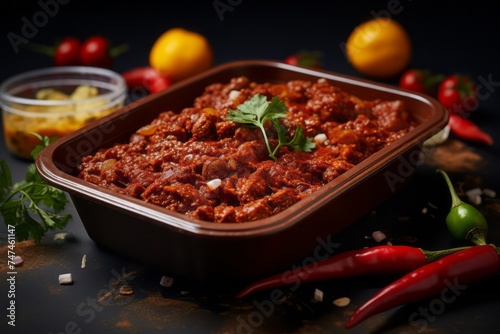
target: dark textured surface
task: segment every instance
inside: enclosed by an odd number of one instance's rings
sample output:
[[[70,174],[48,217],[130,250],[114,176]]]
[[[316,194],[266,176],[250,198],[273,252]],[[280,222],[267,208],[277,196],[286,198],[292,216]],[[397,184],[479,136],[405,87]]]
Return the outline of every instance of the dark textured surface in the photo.
[[[177,279],[169,289],[158,284],[164,273],[98,247],[88,236],[74,208],[69,206],[74,218],[65,230],[74,235],[74,241],[53,241],[54,233],[49,234],[41,245],[18,243],[15,251],[26,260],[16,276],[16,327],[7,326],[6,235],[4,224],[0,224],[0,265],[1,333],[157,333],[161,332],[206,333],[328,333],[333,332],[370,333],[470,333],[498,331],[499,277],[465,288],[450,304],[434,298],[383,313],[348,331],[343,330],[344,321],[370,296],[395,278],[388,277],[351,279],[304,284],[296,289],[282,288],[284,298],[273,303],[269,292],[261,292],[241,301],[234,298],[236,291],[200,288]],[[364,237],[377,230],[383,231],[393,244],[407,244],[431,250],[465,244],[452,239],[443,223],[450,201],[443,181],[433,172],[437,165],[447,170],[457,186],[465,190],[476,187],[500,190],[500,182],[496,172],[500,166],[498,143],[500,74],[498,63],[499,55],[495,43],[500,26],[494,15],[499,12],[498,4],[477,1],[470,7],[453,1],[434,6],[431,1],[400,1],[401,11],[390,16],[406,27],[414,45],[411,67],[425,67],[444,74],[456,72],[466,73],[479,80],[490,79],[489,94],[482,99],[472,118],[495,138],[495,144],[491,147],[463,142],[454,138],[430,152],[425,164],[417,165],[415,175],[407,186],[374,211],[331,240],[333,252],[373,245],[374,241]],[[60,37],[74,35],[83,38],[96,33],[106,34],[115,44],[130,43],[130,50],[117,59],[113,69],[119,72],[137,66],[147,65],[148,52],[155,39],[164,31],[173,26],[183,26],[203,33],[213,43],[216,64],[243,59],[281,59],[300,49],[319,49],[325,53],[325,70],[359,76],[348,63],[340,47],[355,25],[378,14],[387,14],[389,1],[343,3],[335,7],[327,1],[295,2],[233,1],[233,10],[225,12],[222,21],[209,0],[198,5],[191,1],[157,4],[141,1],[130,5],[74,0],[58,7],[58,12],[43,25],[31,40],[35,43],[50,44]],[[1,52],[0,82],[13,74],[51,65],[49,58],[24,49],[15,54],[6,35],[21,32],[24,17],[31,19],[41,8],[37,1],[25,2],[6,1],[1,4]],[[500,200],[484,198],[479,208],[487,217],[490,225],[489,242],[500,244]],[[10,156],[2,139],[0,147],[0,157],[9,162],[16,182],[23,177],[29,163]],[[58,274],[73,273],[74,283],[68,286],[58,285]],[[340,309],[330,302],[339,297],[351,297],[351,305]],[[316,287],[324,292],[323,303],[311,302]],[[119,288],[129,284],[135,292],[131,295],[120,295]],[[298,264],[309,262],[313,255],[306,255]],[[87,259],[86,267],[82,270],[81,263],[84,253]],[[111,238],[120,238],[120,231],[116,231]]]

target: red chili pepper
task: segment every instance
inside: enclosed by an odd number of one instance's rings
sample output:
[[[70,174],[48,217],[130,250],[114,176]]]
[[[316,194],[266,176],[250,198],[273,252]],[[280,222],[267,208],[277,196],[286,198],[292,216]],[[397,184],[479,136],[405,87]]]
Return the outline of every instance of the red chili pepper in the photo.
[[[449,123],[450,129],[454,134],[460,138],[468,140],[480,142],[485,143],[489,145],[493,145],[493,140],[491,136],[480,129],[476,124],[469,120],[463,117],[458,114],[451,112],[453,113],[449,113]]]
[[[153,68],[149,67],[139,67],[127,71],[121,74],[125,81],[129,89],[136,87],[142,87],[148,90],[149,93],[155,93],[160,91],[170,86],[171,82],[171,79]]]
[[[405,274],[450,253],[459,249],[453,249],[438,251],[426,251],[421,249],[408,246],[393,246],[383,245],[360,250],[355,250],[342,253],[310,265],[269,277],[250,285],[237,294],[237,298],[241,298],[255,292],[280,286],[296,284],[336,278],[346,278],[366,275]]]
[[[464,289],[467,285],[472,284],[493,276],[500,270],[500,257],[497,249],[491,245],[473,246],[467,249],[451,254],[411,272],[381,290],[355,312],[347,322],[345,328],[351,328],[370,317],[398,306],[419,301],[442,293],[448,289]]]

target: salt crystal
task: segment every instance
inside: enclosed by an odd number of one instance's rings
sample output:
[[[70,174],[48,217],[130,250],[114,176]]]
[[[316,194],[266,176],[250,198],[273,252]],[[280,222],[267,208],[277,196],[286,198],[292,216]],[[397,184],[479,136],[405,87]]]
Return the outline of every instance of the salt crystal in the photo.
[[[480,205],[482,201],[481,197],[480,195],[476,195],[472,197],[469,197],[470,202],[474,204],[475,205]]]
[[[166,276],[162,276],[160,281],[160,285],[166,287],[171,287],[173,285],[174,279],[171,277]]]
[[[494,190],[490,189],[483,189],[483,194],[488,197],[492,198],[496,197],[496,192]]]
[[[59,275],[59,284],[63,285],[67,284],[71,284],[72,282],[72,274],[70,273],[65,273],[67,274],[63,274]]]
[[[320,290],[319,289],[315,289],[314,294],[314,300],[320,302],[324,301],[323,300],[324,293]]]
[[[13,261],[14,266],[21,266],[24,262],[24,261],[21,256],[16,256],[14,257],[12,263]]]
[[[479,195],[483,194],[482,193],[482,190],[479,188],[473,188],[469,190],[468,190],[465,192],[467,196],[472,197]]]
[[[372,234],[372,238],[377,242],[381,242],[381,241],[386,239],[386,236],[383,232],[379,231],[374,231]]]

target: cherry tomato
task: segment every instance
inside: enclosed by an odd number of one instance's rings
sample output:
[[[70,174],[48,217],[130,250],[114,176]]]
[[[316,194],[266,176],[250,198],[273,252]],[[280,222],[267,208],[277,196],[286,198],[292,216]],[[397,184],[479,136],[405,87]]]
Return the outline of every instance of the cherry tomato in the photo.
[[[54,55],[54,64],[57,66],[65,66],[80,65],[80,54],[81,42],[79,39],[72,37],[65,37],[57,46]]]
[[[284,62],[291,65],[298,66],[308,67],[318,69],[320,69],[322,66],[323,53],[319,51],[300,51],[285,58]]]
[[[436,91],[439,84],[444,77],[441,75],[434,75],[430,70],[420,69],[409,69],[402,74],[399,81],[399,86],[402,88],[429,95],[434,95]]]
[[[82,64],[87,66],[91,66],[107,68],[111,68],[113,63],[113,59],[110,54],[110,50],[109,43],[107,39],[101,36],[96,35],[88,38],[83,42],[80,53],[80,59]]]
[[[439,85],[437,96],[439,102],[449,111],[458,113],[469,112],[473,110],[477,107],[477,96],[475,83],[466,75],[455,74],[445,78]]]

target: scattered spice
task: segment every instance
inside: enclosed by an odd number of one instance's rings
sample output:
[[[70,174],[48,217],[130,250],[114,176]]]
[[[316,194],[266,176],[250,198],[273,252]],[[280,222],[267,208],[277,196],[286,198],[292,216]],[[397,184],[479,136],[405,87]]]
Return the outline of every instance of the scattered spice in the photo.
[[[114,290],[111,290],[109,291],[98,299],[97,302],[101,302],[105,300],[112,295],[113,291]]]
[[[349,305],[350,303],[350,298],[346,297],[340,297],[342,298],[335,299],[333,302],[334,305],[340,307],[345,307]]]
[[[20,242],[16,242],[16,254],[22,258],[23,262],[22,266],[24,271],[35,269],[38,269],[53,265],[56,261],[60,259],[61,254],[60,249],[44,243],[36,244],[34,240],[27,240]],[[8,250],[8,244],[0,248],[0,258],[7,258]],[[8,271],[7,261],[0,261],[0,272],[4,272]]]
[[[131,286],[127,285],[122,285],[119,290],[119,293],[123,295],[130,295],[134,293],[134,292]]]
[[[472,149],[472,148],[461,141],[450,139],[438,146],[436,146],[431,154],[426,155],[426,164],[434,167],[438,167],[450,172],[466,172],[479,170],[484,163],[482,157]]]
[[[133,327],[131,322],[128,320],[123,320],[125,321],[120,321],[116,323],[115,327],[118,328],[124,328],[131,329],[129,328]]]

